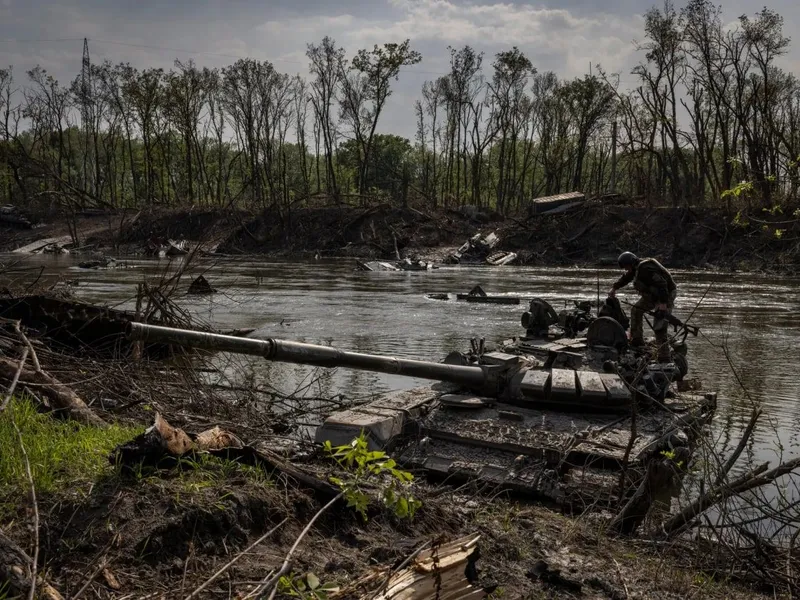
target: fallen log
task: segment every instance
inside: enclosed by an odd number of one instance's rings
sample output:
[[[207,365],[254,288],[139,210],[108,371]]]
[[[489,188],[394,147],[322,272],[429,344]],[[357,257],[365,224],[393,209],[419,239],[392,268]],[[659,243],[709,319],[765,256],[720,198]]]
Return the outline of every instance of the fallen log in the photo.
[[[0,590],[8,593],[8,597],[20,596],[25,597],[28,593],[32,585],[32,560],[26,552],[0,531]],[[40,597],[50,600],[64,600],[59,592],[40,577],[37,578],[36,590]],[[4,589],[3,583],[7,585],[9,589]]]
[[[20,383],[35,389],[48,399],[56,413],[86,425],[93,425],[99,427],[106,427],[107,423],[92,411],[80,397],[71,389],[43,371],[24,368],[20,369],[19,362],[0,357],[0,379],[11,381],[19,374]]]

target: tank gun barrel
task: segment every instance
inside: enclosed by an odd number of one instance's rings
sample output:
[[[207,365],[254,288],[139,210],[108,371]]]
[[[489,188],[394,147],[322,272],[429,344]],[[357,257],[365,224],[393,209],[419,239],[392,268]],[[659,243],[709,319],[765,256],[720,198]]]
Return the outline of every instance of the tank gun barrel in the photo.
[[[479,366],[465,366],[346,351],[331,347],[271,338],[265,339],[246,338],[132,322],[127,327],[127,337],[134,341],[171,344],[203,349],[259,356],[271,361],[304,364],[326,367],[344,367],[449,382],[470,386],[483,387],[487,380],[486,372]]]

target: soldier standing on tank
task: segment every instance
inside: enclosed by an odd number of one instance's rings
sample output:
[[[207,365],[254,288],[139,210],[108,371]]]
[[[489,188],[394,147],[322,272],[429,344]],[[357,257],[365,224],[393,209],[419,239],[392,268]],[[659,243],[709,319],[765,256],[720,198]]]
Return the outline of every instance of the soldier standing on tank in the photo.
[[[673,308],[677,293],[677,287],[669,271],[654,258],[641,259],[632,252],[624,252],[619,256],[618,265],[626,271],[612,286],[609,296],[614,297],[617,290],[632,282],[641,297],[631,309],[631,345],[640,347],[644,345],[643,330],[643,318],[645,312],[654,311],[655,316],[653,328],[658,346],[658,362],[668,362],[670,358],[670,350],[667,338],[668,327],[665,317]]]

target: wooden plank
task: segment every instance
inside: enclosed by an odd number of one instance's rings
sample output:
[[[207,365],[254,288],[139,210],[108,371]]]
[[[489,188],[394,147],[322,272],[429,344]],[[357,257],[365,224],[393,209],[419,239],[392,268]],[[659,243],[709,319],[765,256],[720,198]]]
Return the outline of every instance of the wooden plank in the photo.
[[[608,396],[607,391],[599,374],[595,372],[587,371],[576,371],[577,375],[579,391],[581,398],[591,401],[599,401],[606,400]]]
[[[546,399],[548,394],[549,387],[548,386],[551,376],[551,372],[544,370],[532,370],[525,371],[525,373],[520,384],[520,390],[526,398]]]
[[[567,369],[557,369],[553,368],[551,375],[550,395],[552,399],[574,399],[577,395],[576,380],[575,371]]]
[[[611,373],[601,373],[599,375],[608,392],[609,398],[613,401],[618,401],[622,400],[629,401],[631,398],[631,394],[625,383],[618,375]]]

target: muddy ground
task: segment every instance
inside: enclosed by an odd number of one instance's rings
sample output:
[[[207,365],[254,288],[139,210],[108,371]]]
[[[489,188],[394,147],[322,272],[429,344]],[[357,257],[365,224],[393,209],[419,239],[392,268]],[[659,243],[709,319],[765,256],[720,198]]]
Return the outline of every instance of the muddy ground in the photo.
[[[245,555],[197,597],[204,598],[240,598],[280,565],[301,530],[326,501],[287,481],[285,477],[243,467],[226,460],[209,458],[184,463],[183,468],[160,471],[145,469],[128,474],[108,464],[97,477],[79,477],[67,487],[39,495],[40,568],[50,584],[69,598],[129,598],[184,598],[266,532],[286,520],[271,537]],[[611,538],[603,530],[610,515],[566,516],[529,501],[467,486],[455,488],[418,480],[413,491],[423,504],[411,520],[398,518],[373,501],[366,521],[342,502],[325,512],[300,547],[291,572],[300,575],[311,571],[323,582],[341,587],[339,598],[368,598],[351,586],[373,568],[397,566],[424,542],[445,541],[472,534],[480,534],[478,569],[473,585],[483,587],[494,598],[569,598],[626,599],[746,598],[763,597],[760,590],[740,581],[728,581],[722,569],[716,572],[698,567],[710,563],[702,548],[677,542],[666,546],[642,539]],[[1,530],[32,555],[31,506],[21,500],[13,510],[10,497],[4,491]],[[331,462],[312,457],[298,465],[318,473],[337,471]],[[114,417],[99,409],[100,416],[128,421],[124,414]],[[257,443],[258,438],[240,431],[246,442]]]
[[[381,205],[365,208],[337,205],[297,209],[281,219],[238,210],[164,210],[77,216],[78,245],[88,251],[121,255],[141,252],[149,239],[183,239],[204,244],[202,248],[224,254],[259,254],[307,259],[315,255],[392,259],[397,255],[440,260],[477,232],[497,232],[500,238],[498,249],[518,252],[518,264],[595,266],[611,264],[623,249],[659,258],[667,267],[757,271],[800,274],[800,217],[794,216],[790,206],[779,215],[753,211],[753,216],[733,218],[713,209],[647,208],[623,204],[590,204],[566,214],[546,216],[536,215],[504,218],[492,213],[469,210],[422,210]],[[56,216],[27,231],[0,224],[0,251],[11,251],[36,241],[58,238],[69,241],[67,225]]]

